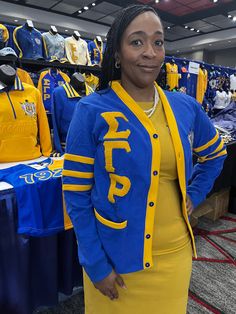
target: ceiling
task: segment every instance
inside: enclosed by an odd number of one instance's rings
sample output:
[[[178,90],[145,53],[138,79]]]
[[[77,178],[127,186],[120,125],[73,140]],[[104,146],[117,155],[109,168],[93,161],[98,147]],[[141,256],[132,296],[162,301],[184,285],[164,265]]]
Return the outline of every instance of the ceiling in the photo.
[[[136,1],[128,0],[37,0],[17,0],[9,1],[0,1],[0,18],[2,22],[7,22],[12,21],[12,25],[17,23],[11,20],[12,16],[3,13],[6,5],[14,6],[18,8],[15,12],[15,16],[18,20],[18,24],[22,24],[22,18],[30,18],[34,21],[30,14],[24,16],[21,12],[33,12],[36,8],[39,18],[35,19],[36,25],[42,29],[48,29],[50,25],[54,25],[58,19],[57,27],[60,32],[65,33],[65,28],[69,33],[76,29],[83,34],[88,37],[96,35],[100,35],[105,37],[107,31],[121,9],[131,4],[138,3],[147,4],[153,6],[158,12],[162,20],[165,31],[165,39],[167,43],[167,50],[174,52],[180,48],[184,51],[189,51],[193,49],[219,49],[227,47],[236,47],[236,21],[233,21],[234,15],[236,20],[236,0],[219,0],[215,3],[211,0],[159,0],[159,4],[152,0],[140,0]],[[52,17],[57,15],[57,19],[50,19],[49,12]],[[42,20],[48,16],[47,22]]]

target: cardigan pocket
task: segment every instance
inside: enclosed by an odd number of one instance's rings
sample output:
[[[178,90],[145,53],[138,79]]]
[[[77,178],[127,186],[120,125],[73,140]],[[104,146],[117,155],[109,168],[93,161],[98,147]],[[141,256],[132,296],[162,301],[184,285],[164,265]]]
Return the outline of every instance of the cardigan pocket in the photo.
[[[97,212],[95,208],[94,207],[94,211],[96,219],[102,224],[113,229],[125,229],[127,226],[127,220],[126,220],[122,222],[114,222],[103,217]]]

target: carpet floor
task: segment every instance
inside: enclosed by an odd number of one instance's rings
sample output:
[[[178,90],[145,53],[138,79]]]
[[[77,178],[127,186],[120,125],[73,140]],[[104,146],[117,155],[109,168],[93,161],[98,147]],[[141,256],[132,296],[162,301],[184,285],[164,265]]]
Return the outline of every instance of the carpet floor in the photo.
[[[236,215],[228,213],[215,222],[205,218],[200,218],[197,226],[194,230],[196,241],[198,255],[198,259],[193,259],[193,268],[189,294],[188,309],[187,314],[202,314],[206,313],[221,314],[236,314],[236,223]],[[80,292],[64,301],[60,302],[58,306],[48,309],[34,311],[34,314],[84,314],[83,291]],[[167,313],[170,314],[179,314],[177,313]]]

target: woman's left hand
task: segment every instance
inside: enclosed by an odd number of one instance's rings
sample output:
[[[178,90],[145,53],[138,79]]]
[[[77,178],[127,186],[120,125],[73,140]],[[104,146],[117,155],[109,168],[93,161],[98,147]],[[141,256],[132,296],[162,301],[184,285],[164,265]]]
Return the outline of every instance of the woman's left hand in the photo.
[[[194,209],[193,203],[192,202],[189,196],[187,194],[186,199],[186,203],[187,211],[188,215],[191,215]]]

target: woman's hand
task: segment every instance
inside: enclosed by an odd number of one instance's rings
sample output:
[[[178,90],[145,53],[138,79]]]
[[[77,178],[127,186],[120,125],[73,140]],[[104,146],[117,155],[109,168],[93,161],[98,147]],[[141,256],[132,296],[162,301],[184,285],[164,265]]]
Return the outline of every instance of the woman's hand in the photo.
[[[187,194],[186,199],[186,203],[187,211],[188,215],[191,215],[192,211],[193,213],[194,208],[193,204],[189,196]]]
[[[102,294],[110,298],[111,300],[116,299],[119,297],[118,290],[117,292],[116,284],[118,284],[121,288],[126,289],[127,289],[123,280],[121,276],[113,271],[107,276],[107,277],[100,281],[96,283],[94,283],[95,288],[99,290]]]

